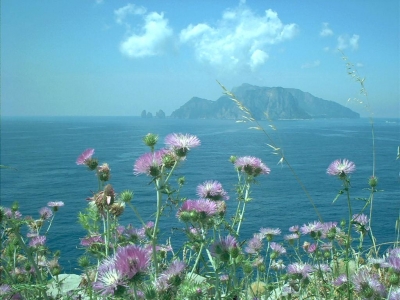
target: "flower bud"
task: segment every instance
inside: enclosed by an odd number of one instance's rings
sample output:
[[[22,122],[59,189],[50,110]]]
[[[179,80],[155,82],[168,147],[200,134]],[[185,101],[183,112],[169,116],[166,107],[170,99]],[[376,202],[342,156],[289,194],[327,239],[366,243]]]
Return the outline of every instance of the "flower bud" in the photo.
[[[148,133],[143,139],[143,142],[149,147],[153,150],[158,141],[158,135],[152,133]]]
[[[371,176],[369,179],[368,183],[370,187],[374,188],[376,187],[378,182],[378,178],[374,176]]]
[[[130,203],[133,198],[134,195],[132,191],[127,190],[123,191],[120,195],[120,199],[121,197],[122,202],[126,203]]]

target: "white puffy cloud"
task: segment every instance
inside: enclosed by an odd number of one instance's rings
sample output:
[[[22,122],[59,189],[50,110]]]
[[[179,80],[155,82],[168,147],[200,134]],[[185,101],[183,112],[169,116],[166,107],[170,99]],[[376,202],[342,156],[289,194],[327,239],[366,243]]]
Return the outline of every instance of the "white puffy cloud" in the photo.
[[[343,50],[349,47],[353,50],[357,50],[359,46],[359,40],[360,36],[355,34],[354,34],[350,37],[347,35],[340,35],[337,40],[338,43],[337,46],[338,49]]]
[[[279,18],[277,13],[269,9],[265,11],[265,15],[260,16],[256,14],[241,3],[237,8],[225,11],[222,15],[222,18],[213,26],[203,23],[195,25],[191,24],[181,31],[180,36],[180,41],[193,46],[196,58],[202,62],[208,63],[216,67],[222,67],[225,69],[232,69],[239,66],[244,67],[246,66],[253,70],[267,61],[268,57],[267,51],[271,46],[293,38],[298,33],[298,26],[295,24],[283,24]]]
[[[123,24],[124,23],[127,16],[130,15],[142,15],[146,13],[146,8],[139,6],[140,7],[133,5],[135,4],[127,4],[127,5],[118,9],[114,11],[115,18],[117,23],[119,24]]]
[[[116,22],[120,24],[125,23],[127,27],[128,32],[126,38],[120,43],[120,51],[126,55],[133,58],[137,58],[162,54],[168,45],[173,34],[173,30],[169,27],[167,18],[166,20],[163,13],[151,12],[146,15],[146,9],[142,7],[137,7],[129,3],[128,5],[115,11],[116,18]],[[131,31],[129,24],[125,22],[125,18],[130,14],[137,15],[142,15],[144,22],[139,31]]]
[[[265,62],[268,58],[269,57],[267,53],[261,50],[257,49],[251,54],[250,61],[250,66],[251,70],[255,70],[257,66],[264,64]]]
[[[333,35],[334,34],[332,30],[329,27],[329,23],[322,23],[322,28],[320,32],[320,36],[324,37]]]

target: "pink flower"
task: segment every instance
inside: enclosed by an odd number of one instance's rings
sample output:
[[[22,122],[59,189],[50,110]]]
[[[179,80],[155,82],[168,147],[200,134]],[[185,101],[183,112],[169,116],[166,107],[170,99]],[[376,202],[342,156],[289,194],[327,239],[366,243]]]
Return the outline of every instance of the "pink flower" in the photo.
[[[143,155],[136,160],[134,167],[134,174],[137,175],[141,174],[145,174],[149,176],[156,177],[160,175],[161,168],[163,163],[163,158],[168,152],[167,150],[163,149],[160,150],[155,152],[150,152]]]
[[[168,135],[165,139],[165,144],[170,148],[175,151],[175,152],[178,156],[182,157],[186,156],[187,152],[193,148],[199,146],[200,146],[201,143],[199,139],[194,135],[185,134],[179,133],[173,133]]]
[[[64,202],[60,201],[51,201],[53,202],[48,202],[47,205],[49,207],[60,207],[64,206]]]
[[[197,186],[197,194],[200,198],[214,200],[214,201],[223,200],[228,200],[229,198],[226,191],[223,189],[221,183],[217,181],[206,181],[202,184]]]
[[[268,174],[270,173],[270,169],[258,158],[250,156],[243,156],[245,157],[240,157],[235,160],[234,164],[235,166],[238,170],[247,174],[255,177],[261,174]]]
[[[32,238],[29,243],[29,246],[35,248],[41,246],[43,246],[45,244],[46,240],[46,236],[36,236]]]
[[[82,165],[86,164],[87,161],[92,158],[93,155],[95,150],[91,148],[90,148],[88,149],[87,149],[80,155],[76,161],[77,166],[78,165]]]
[[[334,176],[345,176],[349,174],[355,172],[356,168],[354,163],[344,158],[342,162],[339,158],[338,160],[336,160],[330,164],[327,170],[327,174]]]

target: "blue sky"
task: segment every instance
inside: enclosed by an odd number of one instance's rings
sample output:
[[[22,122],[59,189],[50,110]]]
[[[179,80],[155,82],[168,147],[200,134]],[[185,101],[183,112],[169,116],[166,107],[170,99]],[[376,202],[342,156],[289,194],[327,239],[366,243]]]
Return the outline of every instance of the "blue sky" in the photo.
[[[217,80],[229,89],[244,83],[272,87],[277,86],[300,89],[323,99],[336,101],[368,117],[368,106],[376,117],[400,117],[399,17],[400,16],[399,0],[330,0],[297,1],[293,0],[202,1],[186,0],[157,1],[77,0],[1,0],[1,114],[5,116],[25,115],[38,116],[108,116],[138,116],[144,110],[154,113],[160,109],[169,115],[194,96],[216,101],[223,93]],[[359,95],[360,85],[347,75],[345,62],[338,48],[343,51],[365,82],[368,98]],[[358,98],[363,104],[347,100]]]

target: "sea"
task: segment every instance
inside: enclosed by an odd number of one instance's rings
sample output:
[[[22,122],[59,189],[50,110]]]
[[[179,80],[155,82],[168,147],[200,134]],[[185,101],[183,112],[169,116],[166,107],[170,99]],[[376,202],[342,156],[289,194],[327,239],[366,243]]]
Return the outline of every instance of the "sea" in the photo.
[[[87,198],[97,191],[98,185],[96,176],[85,167],[76,165],[76,159],[87,148],[95,148],[94,158],[109,164],[111,169],[110,182],[117,194],[127,189],[134,192],[132,203],[145,221],[153,221],[156,207],[156,194],[150,178],[144,175],[137,176],[133,174],[133,166],[137,158],[150,150],[141,142],[146,133],[156,133],[159,137],[158,149],[164,147],[164,138],[170,133],[186,133],[195,135],[201,140],[201,146],[192,149],[183,163],[179,166],[170,181],[174,185],[179,177],[185,176],[185,183],[179,195],[188,199],[197,199],[196,186],[208,180],[218,180],[229,194],[227,218],[231,217],[237,206],[235,191],[237,174],[229,158],[233,156],[254,156],[260,158],[271,170],[270,174],[257,177],[257,182],[252,186],[251,201],[247,205],[240,239],[246,240],[263,227],[281,228],[283,235],[289,233],[288,228],[294,225],[301,225],[318,220],[318,213],[325,222],[348,220],[347,199],[343,196],[332,203],[343,184],[339,179],[326,174],[327,166],[336,159],[348,159],[356,164],[356,170],[351,176],[350,196],[354,214],[359,212],[365,203],[362,199],[369,197],[368,182],[375,166],[379,192],[375,193],[372,212],[372,229],[378,243],[385,247],[397,239],[395,225],[400,213],[400,159],[396,160],[400,143],[400,119],[329,119],[262,121],[258,124],[237,122],[233,120],[145,119],[138,117],[1,117],[1,164],[10,168],[1,168],[1,206],[9,207],[17,200],[23,216],[39,217],[39,209],[51,201],[62,201],[66,204],[57,213],[47,237],[50,250],[61,250],[61,262],[65,273],[79,273],[77,260],[84,252],[79,246],[80,239],[87,235],[78,222],[77,214],[88,206]],[[160,243],[171,237],[176,244],[184,241],[180,228],[185,226],[176,219],[176,210],[167,209],[161,221]],[[142,226],[133,212],[128,206],[120,220],[121,225]],[[273,145],[281,149],[289,165],[279,163],[280,158],[269,145]],[[259,125],[263,130],[251,128]]]

